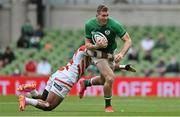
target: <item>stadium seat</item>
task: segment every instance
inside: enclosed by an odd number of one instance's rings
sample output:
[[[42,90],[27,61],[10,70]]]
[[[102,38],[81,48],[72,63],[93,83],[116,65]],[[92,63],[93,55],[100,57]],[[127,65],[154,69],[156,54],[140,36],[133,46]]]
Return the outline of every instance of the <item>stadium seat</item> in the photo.
[[[179,35],[180,31],[179,27],[173,27],[151,26],[145,26],[141,27],[137,26],[128,26],[126,28],[130,35],[133,41],[133,46],[138,49],[140,50],[139,57],[140,61],[139,63],[127,60],[126,56],[121,62],[121,64],[125,64],[130,63],[134,64],[138,72],[134,73],[121,72],[117,72],[115,73],[119,75],[136,76],[143,76],[143,73],[140,71],[146,66],[151,67],[151,68],[155,67],[160,56],[164,58],[164,60],[168,62],[169,61],[171,56],[176,55],[178,60],[180,59],[180,55],[176,53],[179,51],[179,42],[180,44]],[[11,43],[12,48],[16,50],[15,53],[17,59],[11,64],[8,65],[0,71],[0,74],[4,75],[9,74],[11,73],[14,67],[18,64],[18,67],[19,65],[22,70],[23,68],[24,63],[28,58],[29,53],[34,53],[34,59],[38,61],[40,60],[42,56],[48,57],[47,58],[52,65],[52,67],[54,71],[59,67],[65,65],[67,62],[69,48],[72,47],[76,49],[83,43],[84,39],[84,30],[48,30],[50,31],[45,31],[47,32],[45,38],[44,36],[40,43],[43,47],[46,43],[51,43],[52,45],[52,49],[48,50],[43,49],[43,48],[39,50],[33,48],[25,49],[21,49],[16,47],[15,42]],[[156,41],[157,37],[159,33],[163,33],[165,36],[167,43],[169,43],[173,45],[164,52],[160,49],[154,49],[152,53],[154,59],[153,63],[151,63],[147,62],[142,59],[144,55],[140,48],[140,43],[141,41],[147,33],[150,33]],[[118,45],[118,51],[123,43],[122,39],[117,39]],[[156,76],[159,74],[153,73],[152,76]]]

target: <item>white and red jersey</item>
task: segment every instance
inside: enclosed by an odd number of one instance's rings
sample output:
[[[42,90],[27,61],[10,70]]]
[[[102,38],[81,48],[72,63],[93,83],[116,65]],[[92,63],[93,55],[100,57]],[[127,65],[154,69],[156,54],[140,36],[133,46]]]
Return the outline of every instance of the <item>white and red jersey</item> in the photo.
[[[73,56],[73,57],[67,65],[63,67],[58,69],[59,70],[50,77],[56,78],[54,79],[57,80],[57,79],[61,82],[68,83],[66,84],[72,85],[77,82],[80,77],[84,74],[85,70],[90,64],[91,60],[90,57],[87,56],[86,52],[86,48],[85,46],[81,46],[75,53]]]

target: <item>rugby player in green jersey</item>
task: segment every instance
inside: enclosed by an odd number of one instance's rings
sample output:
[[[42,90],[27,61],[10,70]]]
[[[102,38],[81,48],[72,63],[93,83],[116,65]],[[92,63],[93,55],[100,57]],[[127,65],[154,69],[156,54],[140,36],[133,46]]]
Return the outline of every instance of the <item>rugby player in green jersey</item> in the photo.
[[[94,63],[97,67],[100,73],[101,77],[96,77],[92,79],[88,80],[81,80],[80,83],[80,90],[79,94],[80,98],[82,98],[86,89],[86,87],[94,85],[103,85],[104,87],[105,110],[105,112],[113,112],[112,106],[111,103],[112,93],[112,89],[114,78],[114,68],[115,62],[117,63],[118,62],[124,57],[128,50],[131,46],[132,41],[129,35],[124,28],[121,23],[114,19],[110,17],[107,16],[109,16],[108,7],[104,5],[99,5],[97,9],[97,13],[95,17],[89,20],[85,23],[85,34],[86,38],[85,43],[86,48],[93,53],[95,53],[93,58],[91,58]],[[104,35],[106,37],[107,41],[102,40],[95,43],[92,38],[94,33],[98,33],[97,32]],[[124,44],[120,50],[120,52],[116,53],[114,52],[117,47],[117,44],[115,39],[117,35],[119,37],[124,41]],[[109,55],[113,56],[113,59],[108,59],[109,57],[108,58]],[[97,54],[96,50],[99,50]]]

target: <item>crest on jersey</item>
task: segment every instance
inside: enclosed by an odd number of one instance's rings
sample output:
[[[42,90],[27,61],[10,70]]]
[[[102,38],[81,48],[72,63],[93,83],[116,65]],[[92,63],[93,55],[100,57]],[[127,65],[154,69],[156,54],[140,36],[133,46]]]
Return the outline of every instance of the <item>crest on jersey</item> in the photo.
[[[110,34],[110,30],[105,30],[105,34],[108,35]]]

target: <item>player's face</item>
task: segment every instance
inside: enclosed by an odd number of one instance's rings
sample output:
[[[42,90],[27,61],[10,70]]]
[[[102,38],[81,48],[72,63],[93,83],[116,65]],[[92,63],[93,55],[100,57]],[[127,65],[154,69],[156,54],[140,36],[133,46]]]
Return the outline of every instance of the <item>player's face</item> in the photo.
[[[109,16],[108,12],[101,11],[101,12],[97,14],[97,18],[98,22],[101,26],[103,26],[107,24],[108,14]]]

